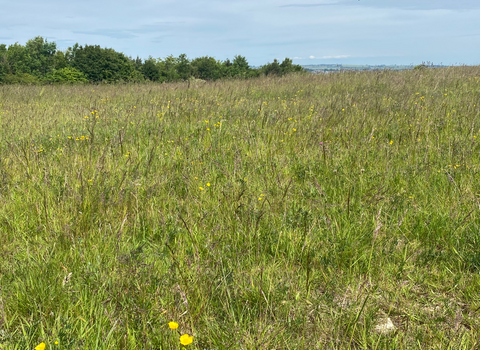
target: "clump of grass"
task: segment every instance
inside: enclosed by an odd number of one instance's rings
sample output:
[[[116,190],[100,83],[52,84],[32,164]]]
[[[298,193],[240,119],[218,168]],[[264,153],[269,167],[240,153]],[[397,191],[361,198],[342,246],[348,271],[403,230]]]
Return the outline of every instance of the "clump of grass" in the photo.
[[[194,89],[185,84],[105,86],[0,86],[0,323],[0,348],[29,349],[43,342],[48,349],[168,349],[182,346],[169,323],[175,320],[182,343],[196,349],[472,348],[478,347],[479,219],[479,129],[480,68],[471,66],[418,71],[390,72],[358,72],[208,83]]]

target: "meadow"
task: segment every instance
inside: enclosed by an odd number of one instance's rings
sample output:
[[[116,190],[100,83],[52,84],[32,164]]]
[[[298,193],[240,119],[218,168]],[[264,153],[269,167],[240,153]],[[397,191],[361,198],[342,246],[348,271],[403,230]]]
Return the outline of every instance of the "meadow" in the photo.
[[[195,83],[60,86],[0,86],[0,349],[33,349],[43,342],[46,349],[369,349],[478,349],[480,328],[480,67],[450,67],[403,71],[349,72],[321,75],[305,74],[242,80]],[[194,337],[189,345],[179,343],[183,333]],[[168,322],[179,324],[172,330]]]

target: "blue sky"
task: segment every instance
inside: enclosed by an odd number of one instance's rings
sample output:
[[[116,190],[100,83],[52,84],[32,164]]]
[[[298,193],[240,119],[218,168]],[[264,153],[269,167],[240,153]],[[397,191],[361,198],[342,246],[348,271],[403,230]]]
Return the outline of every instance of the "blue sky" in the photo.
[[[261,65],[274,59],[293,58],[296,64],[342,63],[347,64],[415,64],[428,61],[437,64],[480,64],[480,0],[474,0],[228,0],[186,0],[180,1],[146,0],[137,3],[130,0],[41,0],[0,0],[0,43],[11,44],[15,42],[24,43],[29,39],[39,35],[57,43],[59,48],[64,49],[74,44],[95,44],[112,48],[134,57],[162,57],[184,53],[190,58],[207,55],[223,60],[238,54],[246,56],[251,65]]]

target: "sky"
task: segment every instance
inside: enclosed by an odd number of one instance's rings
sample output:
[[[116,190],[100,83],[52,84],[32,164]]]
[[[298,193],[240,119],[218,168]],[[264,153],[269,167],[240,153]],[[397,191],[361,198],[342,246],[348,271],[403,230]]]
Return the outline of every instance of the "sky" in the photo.
[[[209,55],[221,60],[239,55],[245,56],[251,65],[261,65],[276,59],[292,58],[295,64],[418,64],[424,62],[449,65],[456,64],[480,64],[480,0],[212,0],[145,0],[136,2],[129,0],[0,0],[0,42],[9,45],[17,42],[21,44],[36,36],[41,36],[57,43],[58,48],[63,50],[76,43],[110,47],[129,56],[145,58],[151,56],[156,58],[185,53],[190,58]]]

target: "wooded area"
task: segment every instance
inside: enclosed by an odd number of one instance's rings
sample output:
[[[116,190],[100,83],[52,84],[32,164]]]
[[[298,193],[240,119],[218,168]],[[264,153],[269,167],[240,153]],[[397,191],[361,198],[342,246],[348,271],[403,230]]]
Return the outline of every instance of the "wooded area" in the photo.
[[[156,58],[150,57],[146,59],[128,57],[124,54],[111,48],[103,48],[98,45],[83,45],[76,44],[64,51],[57,49],[56,42],[49,42],[40,35],[22,45],[17,43],[10,45],[0,44],[0,84],[32,84],[57,83],[142,82],[146,81],[161,82],[171,82],[192,79],[216,80],[223,78],[246,78],[257,77],[261,75],[282,75],[292,72],[298,72],[304,70],[301,66],[293,64],[291,59],[285,58],[281,63],[277,60],[257,68],[251,67],[245,57],[238,55],[231,60],[220,61],[211,56],[206,56],[190,59],[184,54],[175,57],[171,55],[164,58]]]

